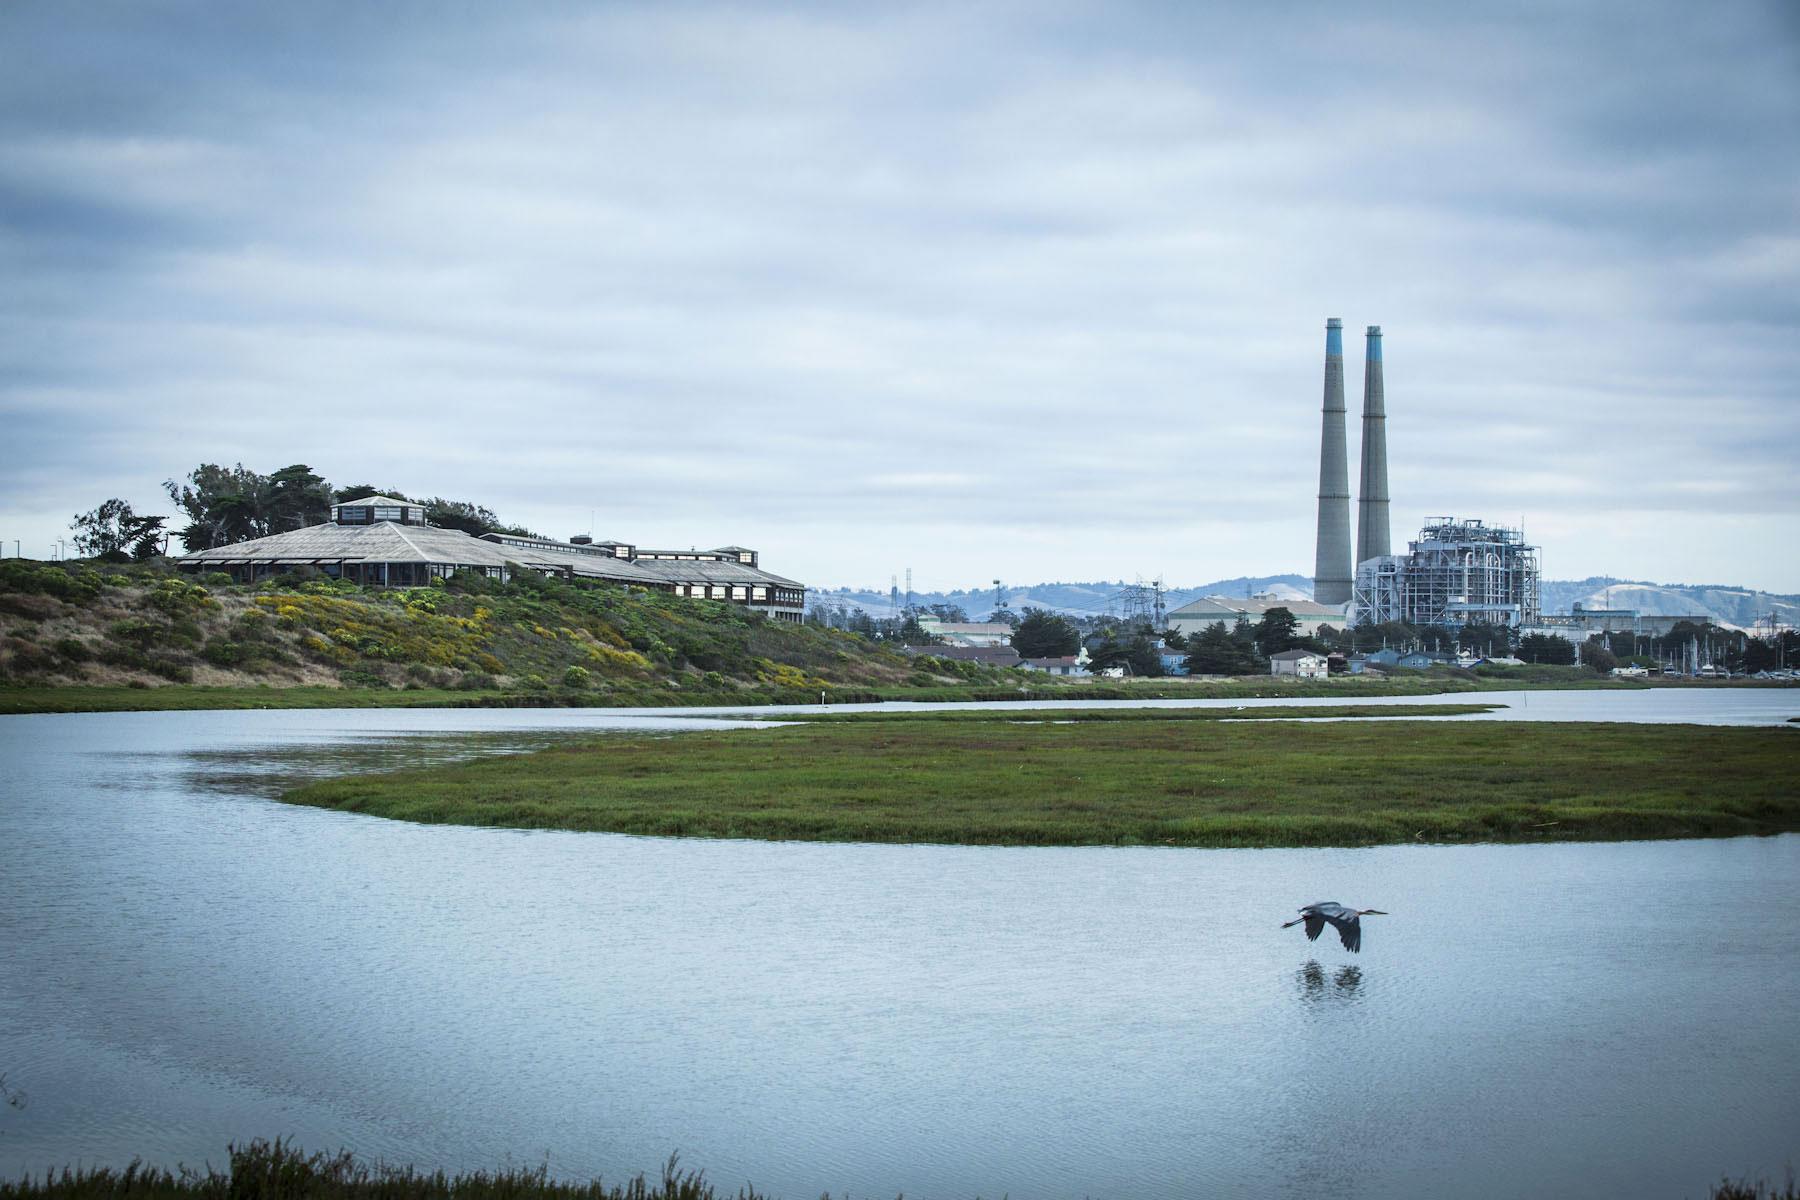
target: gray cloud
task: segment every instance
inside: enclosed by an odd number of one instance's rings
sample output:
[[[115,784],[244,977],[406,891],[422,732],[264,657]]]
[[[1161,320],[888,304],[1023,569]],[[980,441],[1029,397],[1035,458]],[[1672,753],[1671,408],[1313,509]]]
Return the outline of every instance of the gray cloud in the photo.
[[[650,542],[758,544],[773,566],[821,584],[868,581],[912,563],[927,586],[1005,575],[1206,578],[1310,564],[1322,319],[1385,326],[1397,528],[1442,512],[1527,523],[1556,572],[1730,579],[1800,590],[1800,561],[1777,549],[1799,505],[1795,327],[1800,307],[1800,77],[1791,15],[1769,6],[1543,5],[1508,10],[1305,6],[1254,16],[1189,6],[771,7],[39,5],[0,8],[0,408],[14,447],[0,490],[0,536],[47,544],[74,513],[113,493],[152,507],[158,481],[202,461],[309,462],[329,476],[474,498],[552,533],[583,529]]]

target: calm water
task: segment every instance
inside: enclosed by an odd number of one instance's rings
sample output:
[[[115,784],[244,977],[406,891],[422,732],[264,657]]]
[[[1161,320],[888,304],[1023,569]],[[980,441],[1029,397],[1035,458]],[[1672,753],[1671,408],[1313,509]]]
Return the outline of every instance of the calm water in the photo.
[[[544,1163],[569,1177],[653,1170],[671,1150],[730,1186],[748,1180],[787,1197],[856,1196],[1530,1196],[1559,1194],[1702,1196],[1722,1172],[1779,1174],[1800,1155],[1800,837],[1545,847],[1409,847],[1329,851],[1197,851],[846,846],[691,841],[423,827],[281,805],[268,798],[289,779],[527,747],[604,725],[678,729],[692,720],[589,712],[109,713],[0,720],[0,1071],[26,1104],[0,1108],[0,1177],[74,1161],[220,1161],[227,1141],[265,1135],[445,1168]],[[1362,956],[1276,928],[1299,903],[1327,897],[1393,913],[1367,919]],[[1766,721],[1792,716],[1794,693],[1533,693],[1532,709],[1578,694],[1593,711],[1646,696],[1716,697],[1732,721],[1760,697]]]

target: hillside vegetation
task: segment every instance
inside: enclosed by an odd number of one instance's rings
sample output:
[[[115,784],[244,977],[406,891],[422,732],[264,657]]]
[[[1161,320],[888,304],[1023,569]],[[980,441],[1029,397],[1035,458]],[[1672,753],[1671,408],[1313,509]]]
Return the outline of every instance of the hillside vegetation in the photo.
[[[471,575],[414,590],[362,589],[346,582],[288,577],[248,587],[219,574],[192,579],[159,564],[116,566],[0,561],[0,686],[45,690],[74,687],[151,689],[174,683],[224,688],[274,688],[469,694],[513,693],[523,698],[615,704],[816,700],[821,690],[854,695],[895,684],[949,685],[990,682],[995,672],[969,664],[932,662],[935,673],[858,637],[832,630],[774,622],[739,606],[636,589],[526,577],[504,584]]]

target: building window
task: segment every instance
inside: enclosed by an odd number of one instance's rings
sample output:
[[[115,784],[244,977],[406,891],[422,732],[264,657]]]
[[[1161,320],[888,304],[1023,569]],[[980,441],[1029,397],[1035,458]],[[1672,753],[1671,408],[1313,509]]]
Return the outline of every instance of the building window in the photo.
[[[381,506],[376,506],[373,511],[373,518],[376,522],[387,521],[401,522],[403,515],[403,509],[399,507]]]
[[[743,586],[733,586],[731,590],[732,599],[741,601],[747,599],[747,589]]]
[[[768,591],[767,586],[757,586],[753,588],[753,597],[755,600],[762,601],[767,599]]]

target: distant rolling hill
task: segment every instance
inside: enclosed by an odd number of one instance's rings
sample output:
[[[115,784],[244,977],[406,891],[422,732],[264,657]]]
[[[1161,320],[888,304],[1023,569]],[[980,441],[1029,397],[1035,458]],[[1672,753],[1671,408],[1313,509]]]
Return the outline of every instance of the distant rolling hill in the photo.
[[[1721,625],[1752,630],[1772,613],[1779,624],[1800,625],[1800,596],[1763,592],[1740,586],[1663,584],[1592,577],[1581,580],[1546,580],[1541,588],[1544,613],[1567,613],[1577,602],[1586,608],[1631,608],[1647,615],[1701,616]],[[1120,611],[1119,595],[1132,584],[1127,581],[1051,582],[1007,587],[1008,605],[1015,613],[1032,606],[1075,616],[1093,616]],[[1165,588],[1165,604],[1171,610],[1205,595],[1243,596],[1270,592],[1292,599],[1311,599],[1311,577],[1286,574],[1266,577],[1236,577],[1193,586]],[[922,607],[945,603],[963,608],[972,620],[984,619],[994,606],[994,590],[990,587],[940,592],[914,592],[914,603]],[[889,592],[869,587],[813,591],[812,601],[861,609],[879,618],[892,611]]]
[[[1750,630],[1773,614],[1778,624],[1793,625],[1800,622],[1800,596],[1767,593],[1739,586],[1662,584],[1592,577],[1578,581],[1544,581],[1541,590],[1544,612],[1568,612],[1576,602],[1587,608],[1634,609],[1646,615],[1704,616],[1717,624]]]
[[[1076,616],[1092,616],[1119,611],[1119,594],[1132,585],[1131,581],[1100,581],[1092,582],[1051,582],[1007,587],[1008,606],[1016,613],[1031,606]],[[1311,579],[1294,574],[1268,577],[1241,577],[1194,586],[1165,589],[1165,603],[1171,610],[1203,595],[1245,596],[1254,593],[1271,592],[1293,599],[1310,599]],[[990,587],[941,592],[914,592],[914,604],[927,608],[934,604],[955,605],[965,610],[973,621],[985,618],[994,608],[995,592]],[[844,588],[812,592],[812,601],[860,608],[877,617],[888,615],[892,608],[890,594],[884,589]]]

